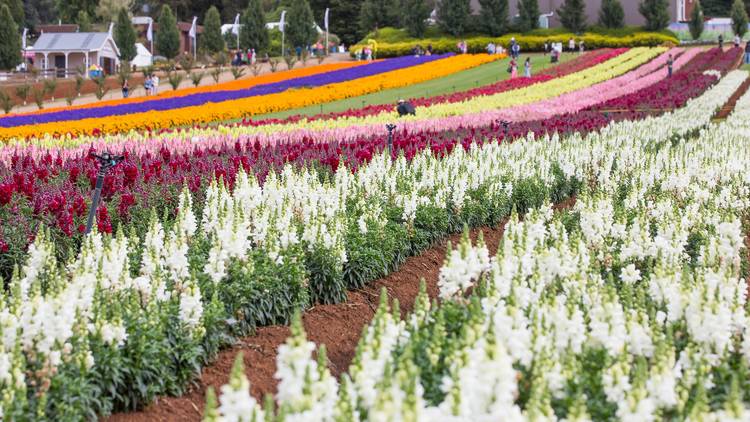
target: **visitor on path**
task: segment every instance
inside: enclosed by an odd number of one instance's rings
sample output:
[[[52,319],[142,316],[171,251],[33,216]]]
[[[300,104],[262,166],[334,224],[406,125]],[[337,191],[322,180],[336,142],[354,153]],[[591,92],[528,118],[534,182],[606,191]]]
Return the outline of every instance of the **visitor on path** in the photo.
[[[583,54],[585,50],[585,46],[584,41],[582,38],[579,43],[579,53],[582,54]]]
[[[255,65],[257,61],[257,57],[255,49],[253,48],[251,51],[251,65]]]
[[[515,59],[518,59],[520,54],[520,44],[516,42],[512,46],[511,52],[511,56]]]
[[[159,85],[159,81],[160,83],[159,77],[156,75],[154,75],[152,79],[152,94],[154,95],[158,95]]]
[[[145,76],[147,77],[146,78],[144,82],[145,95],[150,97],[152,90],[153,85],[153,81],[150,74]]]
[[[576,46],[575,40],[572,38],[571,37],[568,44],[569,48],[569,49],[571,53],[575,52]]]
[[[489,42],[486,48],[486,49],[489,55],[494,55],[496,52],[496,46],[493,42]]]
[[[510,62],[509,67],[510,79],[515,79],[517,76],[517,62],[515,58],[512,58]]]
[[[559,60],[559,56],[560,52],[556,49],[552,49],[550,57],[550,63],[557,63]]]
[[[427,55],[432,55],[433,53],[433,48],[431,44],[428,44],[427,49]]]
[[[524,64],[524,76],[527,78],[531,78],[532,65],[531,62],[530,57],[527,57]]]
[[[546,56],[549,52],[549,42],[546,40],[545,39],[544,46],[544,56]]]
[[[723,43],[724,41],[723,34],[719,34],[718,41],[720,50],[721,49],[723,49]]]
[[[129,94],[129,83],[127,79],[126,78],[123,82],[122,87],[122,92],[123,98],[128,98]]]
[[[411,115],[415,116],[416,112],[415,108],[411,103],[406,101],[402,99],[401,98],[398,102],[397,111],[398,112],[400,117],[402,117],[406,115]]]
[[[741,39],[739,35],[735,35],[734,40],[734,47],[736,48],[740,47],[741,41]]]
[[[237,50],[235,54],[234,65],[235,66],[241,66],[242,64],[242,55],[240,50]]]
[[[745,49],[745,64],[750,64],[750,42],[749,40],[746,44]]]
[[[674,65],[673,55],[671,54],[670,53],[667,62],[668,73],[668,77],[671,77],[673,73],[673,63]]]

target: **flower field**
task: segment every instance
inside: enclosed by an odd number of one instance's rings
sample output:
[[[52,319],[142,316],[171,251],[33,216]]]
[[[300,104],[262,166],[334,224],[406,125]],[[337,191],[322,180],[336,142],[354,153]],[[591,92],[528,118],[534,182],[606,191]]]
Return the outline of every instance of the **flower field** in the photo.
[[[750,184],[750,94],[743,95],[726,121],[712,122],[713,113],[727,103],[749,76],[735,69],[741,50],[643,47],[593,51],[530,78],[514,79],[451,94],[414,100],[418,115],[400,119],[385,105],[315,116],[203,126],[213,121],[246,116],[432,79],[495,60],[489,56],[438,56],[387,60],[222,90],[0,118],[4,143],[0,148],[0,271],[7,287],[0,305],[0,413],[7,420],[78,420],[143,408],[160,395],[182,396],[220,351],[262,326],[292,323],[292,335],[275,354],[278,386],[267,404],[250,395],[249,382],[240,358],[226,386],[209,392],[203,417],[208,421],[273,420],[466,420],[747,420],[750,344],[746,331],[747,226]],[[385,297],[360,339],[354,359],[341,378],[331,375],[324,347],[308,341],[298,315],[312,306],[347,302],[347,292],[385,276],[450,233],[502,224],[506,228],[497,253],[467,238],[448,251],[437,281],[437,298],[422,291],[406,317]],[[98,166],[89,151],[125,153],[125,161],[106,176],[94,234],[82,235]],[[390,150],[383,125],[397,123]],[[668,78],[665,65],[672,54],[674,74]]]

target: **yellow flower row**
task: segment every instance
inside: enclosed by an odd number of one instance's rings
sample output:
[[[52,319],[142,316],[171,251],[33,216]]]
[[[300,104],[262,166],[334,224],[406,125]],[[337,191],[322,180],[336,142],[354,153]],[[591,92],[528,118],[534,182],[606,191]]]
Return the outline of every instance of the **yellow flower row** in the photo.
[[[503,58],[503,55],[459,55],[420,65],[344,82],[308,89],[298,89],[262,96],[182,108],[174,110],[154,111],[102,118],[83,119],[62,124],[58,122],[5,128],[0,128],[0,140],[37,138],[49,136],[73,137],[95,133],[110,134],[128,132],[134,130],[151,130],[201,124],[217,121],[244,118],[262,114],[319,104],[410,85],[442,77]]]

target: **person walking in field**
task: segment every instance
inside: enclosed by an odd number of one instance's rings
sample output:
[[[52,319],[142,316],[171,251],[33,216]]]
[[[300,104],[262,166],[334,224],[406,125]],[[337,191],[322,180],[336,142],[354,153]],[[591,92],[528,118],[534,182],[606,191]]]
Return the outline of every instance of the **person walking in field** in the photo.
[[[405,101],[401,98],[398,102],[397,111],[398,112],[400,117],[406,116],[407,115],[411,115],[415,116],[416,115],[416,111],[414,106],[409,102]]]
[[[530,57],[527,57],[524,64],[524,74],[526,78],[531,78],[531,76],[532,66]]]
[[[570,52],[575,52],[576,46],[575,40],[572,38],[571,37],[568,44]]]
[[[579,43],[579,53],[582,54],[583,54],[585,50],[585,46],[584,41],[582,38]]]
[[[750,64],[750,42],[749,40],[746,44],[745,49],[745,64]]]
[[[509,66],[510,78],[511,79],[515,79],[517,76],[517,63],[515,58],[511,59]]]
[[[672,53],[671,55],[670,53],[667,62],[668,73],[668,77],[671,77],[673,72],[673,67],[674,61]]]
[[[723,43],[724,41],[723,34],[719,34],[718,38],[719,48],[722,49],[723,49]]]
[[[159,77],[156,75],[154,75],[152,79],[152,91],[153,95],[158,95],[159,83]]]
[[[129,94],[129,84],[128,79],[124,79],[122,86],[122,92],[123,98],[128,98]]]
[[[151,75],[147,75],[144,82],[144,86],[145,94],[146,96],[150,96],[152,89],[153,83]]]
[[[736,48],[740,47],[741,41],[741,39],[739,35],[735,35],[734,40],[734,47]]]

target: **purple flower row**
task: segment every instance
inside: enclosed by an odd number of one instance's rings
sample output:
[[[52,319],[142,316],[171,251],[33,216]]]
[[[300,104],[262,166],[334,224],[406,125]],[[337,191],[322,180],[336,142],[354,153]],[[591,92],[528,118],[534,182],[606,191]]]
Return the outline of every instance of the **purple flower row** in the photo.
[[[58,111],[39,114],[11,116],[0,118],[0,127],[13,127],[54,122],[122,115],[152,111],[160,111],[220,102],[277,93],[295,88],[321,86],[329,84],[343,82],[379,74],[422,64],[445,58],[453,54],[448,54],[417,57],[409,56],[384,60],[361,66],[344,69],[267,84],[259,85],[250,88],[237,90],[228,90],[193,94],[184,96],[150,100],[142,102],[90,108]]]

